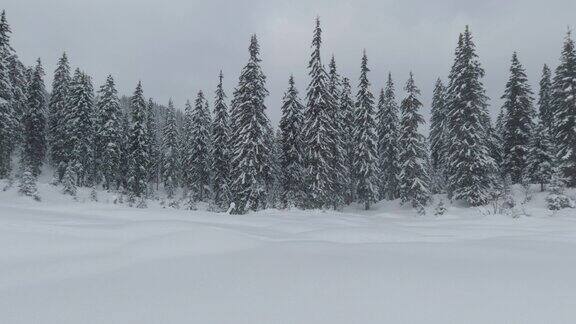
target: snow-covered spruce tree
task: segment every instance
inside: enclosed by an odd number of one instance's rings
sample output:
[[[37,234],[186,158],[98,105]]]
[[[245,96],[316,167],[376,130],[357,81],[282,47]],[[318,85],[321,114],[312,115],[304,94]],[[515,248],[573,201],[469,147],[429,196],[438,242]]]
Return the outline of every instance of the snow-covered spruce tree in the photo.
[[[123,108],[121,108],[121,139],[120,159],[119,176],[119,184],[125,191],[129,191],[128,182],[129,169],[130,157],[130,117],[130,111]]]
[[[284,208],[284,204],[281,200],[282,190],[281,179],[282,181],[282,173],[281,166],[280,162],[282,153],[281,152],[281,144],[282,134],[280,129],[277,130],[274,136],[274,140],[272,144],[270,163],[271,174],[271,182],[268,188],[268,206],[274,208]]]
[[[147,172],[147,167],[149,163],[148,149],[147,145],[146,114],[147,108],[143,93],[141,82],[138,82],[136,89],[130,100],[132,122],[130,130],[129,151],[129,163],[128,186],[130,193],[135,197],[142,197],[146,194],[148,173]]]
[[[418,132],[419,125],[425,121],[418,111],[423,106],[418,98],[420,91],[415,85],[412,72],[410,76],[406,84],[405,89],[407,95],[401,104],[401,109],[402,115],[400,123],[399,150],[400,172],[399,177],[400,197],[403,203],[409,202],[415,208],[421,209],[431,200],[430,191],[430,182],[427,165],[427,151],[426,140],[424,136]]]
[[[222,71],[220,71],[218,84],[215,92],[214,113],[214,117],[211,128],[212,134],[212,166],[211,164],[212,178],[213,202],[216,208],[224,210],[228,208],[230,201],[229,181],[230,177],[230,151],[228,146],[229,142],[229,118],[228,109],[225,102],[226,96],[223,87],[223,76]]]
[[[46,92],[43,79],[44,72],[39,58],[34,69],[28,91],[28,109],[24,117],[24,144],[22,156],[23,161],[23,165],[30,168],[30,172],[36,177],[39,173],[46,155],[47,144],[46,143]]]
[[[353,178],[356,184],[356,198],[358,202],[364,204],[364,208],[368,210],[371,204],[378,200],[378,171],[376,122],[374,118],[375,114],[374,109],[374,98],[370,88],[370,83],[366,74],[370,71],[367,65],[367,57],[364,50],[361,63],[361,71],[356,99],[354,141],[355,145],[353,161]]]
[[[554,124],[553,130],[554,142],[557,152],[557,157],[561,171],[562,171],[568,186],[576,186],[576,52],[570,31],[568,33],[565,40],[560,62],[557,68],[553,83],[553,104],[554,114],[553,118]]]
[[[301,134],[303,118],[302,113],[304,108],[299,99],[293,76],[289,77],[289,87],[284,95],[282,109],[282,115],[279,126],[280,136],[279,142],[280,150],[279,164],[281,176],[280,180],[281,186],[281,201],[282,207],[302,206],[304,196],[303,177],[303,160],[302,153]]]
[[[563,175],[564,172],[558,167],[554,167],[552,172],[552,176],[550,180],[549,189],[549,193],[546,199],[547,206],[549,210],[558,210],[569,207],[572,208],[576,207],[573,199],[569,197],[564,193],[566,185],[566,179]]]
[[[321,208],[330,206],[335,186],[333,180],[334,170],[332,166],[334,144],[335,140],[332,136],[334,129],[330,114],[333,101],[328,84],[328,76],[321,62],[320,50],[321,42],[321,34],[320,21],[317,17],[312,44],[313,50],[308,66],[311,79],[306,97],[307,103],[304,114],[302,137],[304,164],[305,169],[304,173],[306,197],[303,207],[310,208]]]
[[[443,191],[445,182],[444,177],[446,144],[446,107],[445,88],[440,78],[438,78],[436,82],[433,94],[431,109],[431,118],[429,138],[430,152],[430,160],[432,172],[430,176],[434,179],[432,187],[432,191],[438,193]]]
[[[271,134],[271,128],[269,120],[265,112],[264,98],[269,94],[265,87],[265,77],[260,67],[259,48],[256,36],[252,35],[249,50],[250,57],[248,62],[242,70],[237,88],[234,93],[232,120],[231,124],[235,127],[234,136],[232,140],[232,151],[231,188],[232,200],[235,206],[233,213],[241,214],[251,210],[266,208],[267,196],[266,188],[270,179],[271,138],[265,138]]]
[[[0,44],[0,179],[10,176],[12,155],[17,143],[18,121],[13,105],[14,105],[12,84],[10,78],[10,71],[9,64],[10,52],[7,44],[4,45]]]
[[[172,198],[178,186],[179,167],[178,128],[176,123],[175,110],[172,100],[169,100],[163,132],[162,155],[162,163],[161,167],[162,173],[162,181],[168,198]]]
[[[520,182],[527,168],[527,160],[532,132],[534,127],[533,125],[534,109],[532,103],[532,93],[524,69],[518,59],[516,51],[512,57],[510,72],[510,76],[502,99],[504,99],[503,110],[504,116],[502,121],[503,151],[503,170],[505,174],[509,174],[513,185]]]
[[[199,90],[193,108],[188,101],[186,105],[183,133],[184,142],[182,146],[184,150],[182,153],[182,164],[184,185],[190,192],[190,198],[194,201],[204,201],[209,197],[210,189],[210,167],[211,163],[210,154],[210,131],[211,119],[206,100],[202,91]]]
[[[67,136],[66,131],[66,126],[68,110],[68,101],[69,89],[71,81],[70,68],[66,52],[62,56],[58,61],[52,84],[52,91],[50,97],[48,108],[48,136],[50,159],[52,166],[57,167],[57,171],[61,172],[57,174],[58,180],[62,179],[64,170],[58,166],[69,158],[64,156]]]
[[[399,198],[399,188],[398,177],[400,170],[398,156],[399,123],[398,110],[394,92],[394,84],[390,73],[389,73],[384,93],[379,102],[377,115],[378,125],[378,155],[380,175],[380,198],[391,200]]]
[[[119,101],[114,81],[110,74],[104,84],[100,87],[98,100],[96,106],[97,106],[98,116],[96,128],[97,147],[100,170],[104,180],[104,188],[110,190],[114,184],[117,190],[120,186],[120,170],[122,142],[122,113],[120,109]]]
[[[62,193],[67,194],[72,196],[76,196],[77,191],[76,182],[77,184],[76,175],[74,168],[70,167],[65,169],[64,175],[62,179],[62,184],[63,186]]]
[[[158,141],[158,128],[155,116],[155,104],[150,97],[147,105],[146,118],[146,135],[148,151],[149,160],[149,164],[147,168],[148,174],[148,182],[155,183],[158,187],[159,181],[160,151]],[[152,190],[153,186],[149,186],[149,190]]]
[[[333,188],[333,192],[331,196],[331,205],[335,210],[340,208],[344,202],[345,198],[345,192],[350,184],[348,165],[343,161],[346,155],[344,139],[344,117],[339,105],[339,100],[341,93],[341,84],[340,77],[338,73],[334,56],[332,56],[329,65],[329,85],[328,89],[332,99],[330,106],[330,116],[333,132],[332,136],[333,140],[331,166],[334,171],[332,175]]]
[[[553,106],[552,97],[553,89],[551,80],[552,76],[550,68],[545,64],[542,70],[542,75],[541,79],[539,83],[540,88],[539,91],[538,106],[539,110],[539,116],[546,129],[551,130],[553,129]]]
[[[342,126],[341,133],[344,153],[343,158],[344,169],[346,172],[345,176],[347,181],[347,185],[344,189],[344,202],[348,204],[352,203],[355,199],[356,192],[355,183],[352,179],[354,148],[355,148],[354,141],[354,133],[355,109],[351,91],[350,83],[348,78],[342,78],[342,90],[340,94],[339,107],[340,113],[342,117]]]
[[[76,174],[77,185],[82,186],[87,186],[91,185],[94,168],[94,138],[94,90],[89,76],[77,69],[76,68],[70,88],[69,105],[69,112],[66,122],[68,141],[64,148],[65,152],[63,156],[68,157],[67,167],[73,167]]]
[[[30,167],[25,167],[25,168],[20,179],[19,188],[19,193],[29,197],[31,197],[38,201],[41,199],[38,193],[37,186],[37,179],[34,175]]]
[[[540,121],[532,134],[530,145],[530,148],[527,159],[527,165],[525,174],[532,183],[539,183],[541,187],[541,191],[544,191],[544,185],[548,183],[552,175],[553,161],[554,159],[552,149],[552,145],[549,137],[549,133],[543,121]]]
[[[487,112],[487,98],[481,79],[484,75],[484,71],[480,65],[469,29],[466,27],[465,33],[460,35],[454,63],[449,76],[449,84],[447,90],[447,161],[446,165],[448,194],[451,199],[462,200],[474,206],[485,204],[490,198],[490,190],[493,185],[496,166],[490,153],[489,144],[489,116]]]

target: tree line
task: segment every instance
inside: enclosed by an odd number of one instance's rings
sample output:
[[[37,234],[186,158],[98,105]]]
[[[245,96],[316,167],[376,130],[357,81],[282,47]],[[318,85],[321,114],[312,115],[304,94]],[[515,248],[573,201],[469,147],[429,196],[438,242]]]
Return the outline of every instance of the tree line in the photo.
[[[485,73],[478,57],[472,35],[468,27],[459,35],[452,65],[446,81],[438,79],[434,87],[428,138],[419,132],[423,124],[421,95],[411,71],[404,86],[405,97],[398,102],[392,74],[375,98],[369,78],[370,69],[366,51],[362,55],[356,91],[352,91],[352,81],[338,72],[334,55],[326,67],[321,56],[322,32],[319,17],[315,22],[308,67],[309,81],[303,100],[291,75],[282,102],[282,117],[276,130],[266,115],[266,77],[261,67],[260,49],[256,35],[251,36],[248,51],[249,57],[229,100],[222,85],[223,73],[218,76],[211,109],[206,93],[199,91],[193,102],[187,100],[183,113],[176,110],[171,99],[165,107],[145,99],[140,81],[129,100],[120,99],[112,75],[95,91],[89,75],[78,68],[72,72],[66,53],[59,60],[54,75],[51,93],[47,92],[43,79],[44,73],[40,58],[34,67],[25,67],[10,44],[11,31],[3,11],[0,22],[0,178],[9,178],[14,172],[30,188],[46,162],[54,171],[54,182],[62,185],[64,193],[75,195],[77,185],[124,192],[138,207],[146,207],[146,199],[162,191],[169,200],[184,197],[190,207],[198,202],[209,202],[214,209],[239,213],[271,207],[312,209],[325,208],[338,209],[355,201],[367,209],[382,199],[398,199],[423,213],[435,193],[446,193],[449,199],[473,206],[484,205],[497,198],[509,184],[540,184],[542,191],[549,184],[555,188],[576,185],[576,53],[570,31],[566,35],[559,63],[554,74],[547,65],[543,67],[537,102],[517,53],[512,55],[508,82],[502,96],[504,102],[496,120],[492,123],[488,108],[488,98],[482,81]]]

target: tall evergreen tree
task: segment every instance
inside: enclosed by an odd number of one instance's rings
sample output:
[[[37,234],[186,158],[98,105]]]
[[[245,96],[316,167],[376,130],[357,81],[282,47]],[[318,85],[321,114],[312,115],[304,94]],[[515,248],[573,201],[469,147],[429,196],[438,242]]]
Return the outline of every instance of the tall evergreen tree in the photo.
[[[146,135],[147,134],[146,125],[146,112],[147,108],[143,93],[141,82],[138,82],[136,89],[130,101],[132,122],[130,131],[129,154],[129,163],[128,186],[131,194],[137,197],[141,197],[146,193],[147,187],[147,167],[149,164],[149,160]]]
[[[265,77],[260,67],[259,48],[256,36],[252,35],[249,49],[250,58],[240,75],[239,83],[234,93],[232,116],[232,124],[236,129],[232,143],[232,159],[231,188],[232,198],[235,205],[234,213],[244,213],[249,210],[257,210],[266,207],[266,189],[271,178],[270,173],[270,143],[273,138],[269,138],[271,133],[271,128],[269,120],[265,112],[264,98],[269,94],[265,87]]]
[[[341,132],[341,138],[343,146],[343,155],[342,159],[345,173],[344,201],[347,205],[355,200],[356,192],[355,183],[352,179],[353,162],[355,145],[354,143],[355,115],[355,109],[351,91],[350,83],[348,78],[342,78],[342,90],[340,95],[339,106],[340,114],[342,119]]]
[[[302,113],[304,108],[298,96],[298,92],[295,86],[293,75],[289,77],[289,87],[284,95],[282,109],[282,115],[279,126],[280,136],[280,154],[279,161],[281,176],[280,182],[282,190],[281,195],[281,200],[283,207],[292,206],[301,206],[303,201],[304,194],[303,179],[303,162],[301,136],[303,118]]]
[[[380,197],[391,200],[399,197],[399,188],[398,177],[400,170],[398,157],[398,152],[399,127],[398,106],[395,99],[394,89],[394,85],[391,74],[389,73],[385,90],[379,101],[377,117],[378,123],[378,147],[380,178]]]
[[[531,182],[540,184],[542,192],[544,189],[544,185],[550,182],[553,171],[553,161],[554,161],[552,149],[552,144],[550,140],[549,132],[543,121],[540,121],[532,134],[530,145],[530,150],[528,154],[527,162],[526,175]]]
[[[68,101],[69,89],[71,81],[70,68],[66,53],[63,53],[62,57],[58,60],[57,67],[54,73],[54,77],[52,85],[52,90],[49,103],[48,118],[48,124],[50,160],[53,166],[59,167],[61,163],[65,162],[68,158],[64,156],[67,135],[66,134],[66,123],[68,111]],[[60,172],[57,179],[61,180],[63,176],[63,168],[57,168]]]
[[[220,70],[219,81],[215,94],[214,111],[214,119],[212,125],[212,150],[211,154],[212,158],[212,164],[211,168],[213,177],[212,179],[213,197],[214,203],[217,208],[224,209],[228,208],[230,201],[230,191],[229,187],[230,175],[230,151],[228,146],[230,130],[229,129],[229,118],[228,109],[225,102],[226,96],[223,87],[223,74]]]
[[[187,102],[185,120],[184,137],[186,142],[183,146],[185,150],[183,153],[183,164],[184,180],[187,187],[191,192],[191,198],[196,201],[201,201],[208,198],[210,191],[210,167],[211,163],[210,154],[210,130],[211,120],[207,102],[202,91],[199,91],[193,108]]]
[[[100,87],[97,105],[98,115],[96,130],[96,134],[98,149],[97,148],[99,164],[104,181],[104,188],[110,190],[112,185],[116,185],[116,189],[120,187],[120,180],[121,176],[120,172],[122,152],[122,113],[120,109],[119,101],[114,81],[110,74],[104,84]]]
[[[553,90],[551,78],[552,78],[551,71],[549,67],[545,64],[542,71],[542,76],[539,85],[540,86],[538,104],[539,112],[539,116],[545,127],[549,130],[553,129],[553,117],[552,96]]]
[[[43,79],[44,72],[39,58],[34,69],[28,92],[28,109],[24,117],[25,140],[23,150],[23,157],[24,169],[28,168],[36,177],[39,173],[46,155],[47,144],[46,141],[46,92]]]
[[[338,73],[334,56],[332,56],[329,65],[329,87],[328,89],[332,99],[330,103],[330,111],[329,116],[331,121],[333,132],[331,136],[333,139],[331,167],[334,171],[332,175],[333,189],[331,196],[331,203],[334,209],[338,209],[344,203],[346,190],[349,185],[350,179],[348,178],[349,174],[344,158],[346,157],[344,138],[344,113],[340,108],[339,104],[339,99],[341,95],[341,80]]]
[[[166,119],[164,124],[162,150],[163,155],[162,158],[162,181],[168,198],[172,198],[178,186],[179,155],[178,142],[178,130],[176,122],[175,109],[172,100],[170,100],[166,112]]]
[[[7,177],[11,170],[11,166],[12,154],[17,144],[18,124],[18,119],[14,107],[13,92],[12,83],[10,77],[10,69],[9,62],[11,53],[8,44],[0,38],[0,70],[0,178]],[[2,28],[5,15],[3,11],[2,16],[2,22],[0,22]]]
[[[553,83],[554,90],[553,97],[554,114],[553,119],[554,124],[553,129],[554,141],[557,152],[557,158],[559,162],[559,167],[566,179],[568,186],[576,186],[576,52],[570,31],[568,32],[564,44],[559,66],[557,68]]]
[[[311,80],[307,91],[307,104],[304,115],[305,116],[302,133],[302,138],[305,173],[305,186],[307,195],[304,207],[313,208],[320,208],[329,206],[332,201],[331,195],[334,191],[335,185],[333,181],[333,175],[335,171],[331,162],[334,158],[332,149],[335,145],[332,135],[335,131],[330,114],[333,101],[328,85],[328,76],[321,62],[320,50],[321,42],[321,31],[319,18],[317,18],[312,44],[313,50],[308,67]]]
[[[399,176],[400,196],[402,202],[410,202],[413,207],[418,208],[423,208],[430,200],[430,182],[427,165],[428,156],[426,148],[426,141],[424,136],[418,132],[418,128],[424,121],[423,116],[417,111],[423,106],[418,98],[420,91],[415,85],[412,72],[406,84],[405,89],[407,95],[401,104],[402,117],[400,124],[399,150],[400,172]]]
[[[446,142],[446,123],[447,125],[445,88],[441,80],[437,78],[433,94],[431,112],[431,119],[429,139],[430,149],[431,166],[435,173],[442,175],[444,171],[444,160],[447,143]]]
[[[377,201],[378,197],[378,173],[377,146],[378,140],[376,132],[376,122],[374,118],[374,98],[370,88],[370,83],[366,74],[370,71],[367,65],[367,57],[364,50],[361,65],[361,71],[356,99],[356,118],[354,134],[355,140],[353,179],[356,181],[357,202],[364,204],[365,209],[368,210],[371,204]]]
[[[532,103],[532,93],[524,69],[519,61],[516,52],[512,57],[510,72],[510,77],[503,95],[504,103],[503,107],[504,117],[502,121],[503,125],[503,168],[504,174],[509,175],[513,185],[521,182],[526,170],[530,141],[532,135],[534,110]]]
[[[78,185],[85,186],[91,185],[91,177],[94,166],[94,158],[95,154],[94,149],[94,98],[93,87],[89,76],[77,69],[76,70],[70,86],[69,111],[66,121],[67,126],[66,135],[68,136],[67,143],[64,147],[63,156],[68,158],[67,165],[74,168]]]
[[[449,196],[453,199],[463,200],[472,205],[483,205],[490,199],[489,194],[494,181],[494,173],[496,166],[489,150],[489,116],[487,112],[487,100],[484,87],[481,80],[484,75],[484,71],[480,65],[470,31],[467,26],[464,34],[460,35],[454,63],[449,76],[449,83],[447,91],[447,150],[447,188]]]
[[[148,177],[148,181],[158,184],[159,183],[160,151],[158,143],[158,128],[156,119],[155,114],[155,105],[152,99],[153,98],[149,98],[147,106],[146,117],[146,143],[148,150],[149,164],[147,167]],[[150,190],[153,187],[149,187]]]

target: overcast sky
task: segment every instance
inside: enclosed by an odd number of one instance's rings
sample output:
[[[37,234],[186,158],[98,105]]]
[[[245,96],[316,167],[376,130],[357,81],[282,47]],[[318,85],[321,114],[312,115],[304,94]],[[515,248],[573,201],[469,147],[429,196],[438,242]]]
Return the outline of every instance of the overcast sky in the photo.
[[[248,56],[247,51],[250,34],[256,33],[260,41],[262,64],[270,94],[266,102],[271,120],[276,124],[280,117],[281,100],[289,75],[293,73],[303,98],[308,80],[307,67],[315,15],[320,15],[323,29],[322,58],[327,65],[330,55],[334,54],[340,73],[352,79],[356,87],[362,50],[366,49],[371,71],[369,76],[374,94],[383,86],[388,71],[392,72],[398,90],[397,97],[403,97],[402,88],[410,70],[414,72],[417,84],[422,91],[424,113],[428,115],[434,81],[438,77],[445,79],[449,71],[458,34],[469,24],[476,42],[480,59],[486,71],[485,83],[493,113],[499,108],[512,52],[517,51],[536,93],[542,64],[557,65],[563,39],[568,27],[576,25],[576,0],[527,1],[517,0],[449,0],[445,1],[413,0],[362,0],[352,1],[330,0],[317,1],[303,0],[294,1],[250,0],[225,1],[169,0],[3,0],[0,6],[4,8],[13,31],[12,44],[25,64],[31,65],[38,56],[42,58],[47,73],[46,84],[50,86],[55,63],[63,51],[67,51],[73,67],[80,67],[92,76],[97,88],[109,73],[113,75],[122,94],[131,94],[138,80],[142,80],[145,95],[165,104],[171,97],[179,109],[202,88],[212,100],[219,69],[224,71],[226,92],[230,96]]]

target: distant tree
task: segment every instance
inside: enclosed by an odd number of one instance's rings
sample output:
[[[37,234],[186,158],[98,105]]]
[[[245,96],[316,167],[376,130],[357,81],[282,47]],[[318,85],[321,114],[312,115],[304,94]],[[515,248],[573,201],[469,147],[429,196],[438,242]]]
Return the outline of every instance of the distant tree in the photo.
[[[63,176],[63,169],[57,167],[62,163],[68,160],[69,157],[63,156],[66,152],[65,148],[67,136],[66,131],[66,126],[68,110],[68,98],[70,90],[71,79],[69,62],[65,52],[58,61],[57,66],[55,71],[49,103],[48,118],[48,132],[49,148],[51,164],[56,167],[60,172],[57,176],[60,181]]]
[[[272,138],[265,138],[271,135],[271,128],[269,120],[265,112],[266,108],[264,100],[268,93],[265,87],[265,77],[260,66],[259,47],[256,36],[253,35],[250,42],[249,51],[250,57],[248,62],[242,70],[238,85],[234,93],[232,116],[232,124],[235,130],[232,140],[232,153],[231,188],[232,197],[235,207],[232,212],[242,214],[250,210],[258,210],[266,207],[267,197],[267,188],[271,177],[270,173],[271,145]]]
[[[305,195],[303,181],[303,162],[301,136],[303,118],[302,113],[304,108],[299,99],[293,76],[289,77],[289,87],[284,95],[282,109],[282,115],[279,127],[280,136],[279,140],[280,152],[279,161],[281,176],[280,182],[282,190],[281,195],[281,200],[283,207],[296,206],[301,206]]]
[[[129,151],[129,165],[128,186],[131,194],[135,197],[143,197],[147,189],[147,167],[149,163],[148,149],[147,145],[146,136],[147,132],[146,127],[146,112],[147,108],[143,93],[141,82],[139,82],[131,99],[131,107],[132,125],[130,130]]]
[[[487,203],[490,198],[490,193],[494,183],[494,174],[496,170],[496,165],[491,154],[489,146],[490,140],[489,135],[490,121],[487,109],[487,99],[481,79],[484,75],[484,71],[480,65],[470,31],[467,26],[464,34],[460,35],[454,63],[449,76],[449,83],[447,89],[447,147],[446,157],[447,189],[450,199],[463,200],[474,206]]]
[[[163,132],[163,141],[162,150],[163,154],[162,163],[162,179],[168,198],[172,198],[178,186],[179,155],[178,142],[178,129],[176,124],[175,109],[172,100],[170,100],[167,109]]]
[[[121,174],[120,175],[122,152],[122,114],[120,107],[114,80],[110,74],[104,84],[100,87],[97,105],[98,115],[96,130],[96,135],[98,147],[98,153],[100,169],[104,179],[104,188],[110,190],[114,184],[119,189]]]
[[[351,91],[350,83],[348,78],[342,78],[342,90],[340,95],[339,106],[340,113],[342,120],[341,132],[343,147],[343,161],[345,173],[344,201],[347,205],[355,200],[356,193],[355,182],[352,178],[353,163],[354,151],[355,147],[354,140],[354,131],[355,127],[354,123],[355,119],[355,109]]]
[[[424,136],[418,132],[419,126],[425,121],[418,111],[423,106],[418,98],[420,91],[415,85],[412,73],[411,74],[406,84],[405,89],[407,96],[402,102],[401,106],[402,116],[400,124],[399,150],[400,172],[399,176],[400,192],[400,197],[403,203],[410,202],[413,207],[421,209],[428,204],[431,198],[430,193],[430,181],[426,164],[427,160],[426,141]]]
[[[42,165],[46,155],[47,144],[46,143],[46,92],[43,79],[44,72],[39,58],[34,69],[28,92],[28,109],[24,117],[25,140],[23,150],[23,157],[24,170],[29,167],[29,170],[35,178],[40,173]]]
[[[185,185],[191,192],[191,198],[195,201],[201,201],[205,200],[209,197],[210,189],[210,167],[211,163],[210,152],[210,132],[211,118],[207,102],[202,91],[199,91],[195,101],[194,107],[187,103],[186,108],[183,135],[185,142],[182,146],[184,150],[182,158]]]
[[[212,163],[211,167],[213,178],[212,177],[213,197],[214,203],[217,208],[226,210],[230,202],[230,190],[229,186],[230,176],[230,151],[228,146],[230,130],[229,129],[229,118],[228,109],[225,102],[226,96],[222,85],[223,77],[222,71],[220,71],[219,80],[215,94],[214,111],[214,117],[211,128],[212,134]]]
[[[559,166],[568,186],[576,186],[576,52],[570,31],[568,33],[565,40],[560,62],[556,70],[553,85],[554,90],[553,95],[553,104],[554,108],[553,122],[554,124],[553,129],[554,143],[556,147]]]
[[[307,92],[307,104],[305,109],[302,133],[302,141],[304,161],[304,177],[307,196],[303,205],[307,208],[320,208],[330,206],[335,186],[333,180],[334,170],[332,166],[334,141],[332,135],[335,131],[330,115],[333,99],[328,86],[328,76],[322,64],[320,55],[321,35],[320,21],[317,17],[312,45],[313,49],[308,67],[311,80]]]
[[[94,116],[94,96],[93,87],[89,76],[77,69],[76,70],[70,87],[69,112],[66,120],[67,128],[67,143],[64,147],[65,152],[64,156],[68,157],[68,167],[73,167],[76,174],[77,185],[83,186],[87,186],[91,185],[91,177],[94,166]]]
[[[540,184],[542,192],[544,189],[544,185],[548,183],[552,175],[553,169],[553,161],[554,161],[552,145],[549,136],[549,131],[541,120],[532,134],[530,145],[530,148],[527,159],[527,165],[525,174],[531,182]]]
[[[394,86],[391,75],[389,73],[385,90],[379,99],[377,118],[378,123],[377,127],[378,131],[378,153],[380,176],[380,197],[386,199],[391,200],[399,198],[399,188],[398,177],[400,170],[398,158],[399,142],[398,144],[399,134],[399,127],[398,106],[395,99],[394,90]]]
[[[429,138],[430,148],[431,167],[435,181],[432,187],[435,192],[442,192],[444,188],[445,159],[446,148],[448,144],[446,142],[446,130],[447,120],[445,88],[440,79],[437,79],[434,90],[432,101],[431,121]]]
[[[528,161],[527,161],[531,137],[534,125],[533,126],[534,109],[532,103],[532,93],[524,69],[519,61],[516,52],[512,57],[512,61],[510,69],[510,78],[506,85],[506,89],[502,98],[504,101],[503,109],[504,115],[503,122],[503,170],[505,174],[509,174],[513,184],[520,183],[527,167]]]
[[[552,82],[551,80],[552,76],[550,68],[545,64],[542,71],[542,76],[539,85],[540,85],[539,98],[538,100],[539,114],[540,119],[548,130],[553,130],[553,104],[552,100],[553,92]]]
[[[360,79],[356,99],[356,117],[355,122],[356,126],[354,133],[356,147],[354,151],[354,165],[353,178],[356,182],[357,198],[358,202],[364,204],[364,208],[368,210],[371,204],[376,202],[378,198],[378,176],[377,145],[376,122],[374,118],[374,98],[370,88],[370,83],[366,74],[370,71],[367,65],[367,57],[365,51],[362,58]]]
[[[147,105],[146,118],[146,139],[148,151],[149,161],[149,165],[147,166],[148,176],[148,181],[154,183],[158,186],[159,180],[160,154],[160,150],[158,140],[158,126],[156,121],[155,112],[155,104],[151,98],[150,98]],[[149,186],[149,189],[152,190],[152,186]]]

